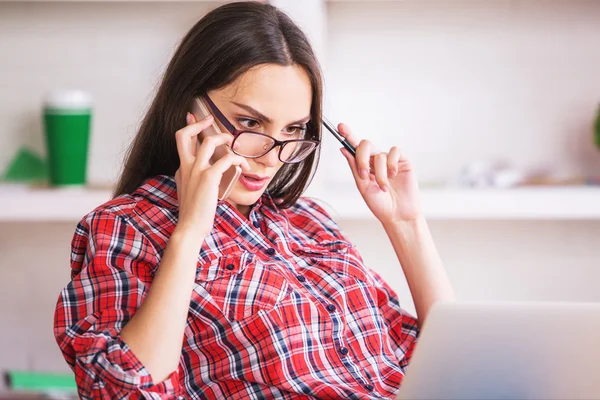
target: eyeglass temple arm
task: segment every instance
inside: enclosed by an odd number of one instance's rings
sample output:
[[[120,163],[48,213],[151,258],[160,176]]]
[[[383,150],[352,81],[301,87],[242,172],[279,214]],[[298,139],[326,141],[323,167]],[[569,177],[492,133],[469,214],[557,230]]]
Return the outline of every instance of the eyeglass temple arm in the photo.
[[[216,106],[212,101],[207,95],[204,95],[203,98],[207,103],[217,119],[221,122],[230,133],[233,134],[236,132],[236,129],[228,120]]]

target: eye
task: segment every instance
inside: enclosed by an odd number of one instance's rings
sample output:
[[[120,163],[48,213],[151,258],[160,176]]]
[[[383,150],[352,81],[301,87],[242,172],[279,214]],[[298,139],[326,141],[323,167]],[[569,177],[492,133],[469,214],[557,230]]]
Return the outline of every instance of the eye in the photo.
[[[258,121],[248,118],[238,118],[237,120],[240,125],[245,128],[250,129],[255,129],[259,127],[260,125]]]
[[[291,126],[287,128],[285,132],[289,134],[297,134],[302,135],[306,132],[307,128],[306,124],[301,126]]]

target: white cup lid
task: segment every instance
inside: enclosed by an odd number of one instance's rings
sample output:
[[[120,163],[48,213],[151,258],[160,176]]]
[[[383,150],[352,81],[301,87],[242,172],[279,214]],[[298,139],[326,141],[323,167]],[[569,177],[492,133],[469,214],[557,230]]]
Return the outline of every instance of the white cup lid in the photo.
[[[60,90],[47,93],[44,99],[44,107],[49,108],[64,108],[68,109],[75,108],[92,108],[92,98],[90,94],[81,90]]]

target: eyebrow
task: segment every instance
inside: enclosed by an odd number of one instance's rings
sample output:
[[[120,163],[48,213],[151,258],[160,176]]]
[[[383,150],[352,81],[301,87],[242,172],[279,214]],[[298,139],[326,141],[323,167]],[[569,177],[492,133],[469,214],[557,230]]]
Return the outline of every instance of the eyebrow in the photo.
[[[262,120],[270,124],[273,122],[271,119],[252,107],[241,103],[233,102],[232,103],[252,114],[257,118]],[[304,118],[296,121],[294,121],[288,124],[289,125],[301,124],[306,123],[310,120],[310,116],[308,116]]]

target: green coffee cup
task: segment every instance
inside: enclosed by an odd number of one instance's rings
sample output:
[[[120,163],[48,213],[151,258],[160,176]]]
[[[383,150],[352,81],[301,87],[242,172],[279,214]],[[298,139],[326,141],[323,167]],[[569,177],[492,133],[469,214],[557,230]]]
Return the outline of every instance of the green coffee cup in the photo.
[[[91,96],[85,92],[77,90],[53,92],[46,96],[43,109],[44,121],[44,128],[48,158],[50,184],[54,186],[75,185],[82,185],[86,184],[88,150],[90,134],[92,110],[92,103]]]

